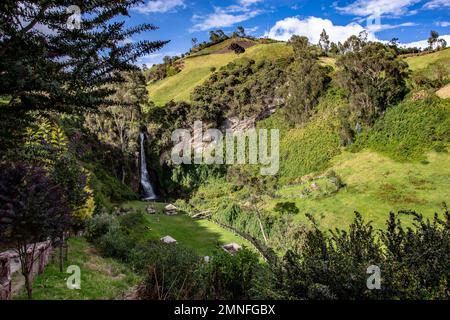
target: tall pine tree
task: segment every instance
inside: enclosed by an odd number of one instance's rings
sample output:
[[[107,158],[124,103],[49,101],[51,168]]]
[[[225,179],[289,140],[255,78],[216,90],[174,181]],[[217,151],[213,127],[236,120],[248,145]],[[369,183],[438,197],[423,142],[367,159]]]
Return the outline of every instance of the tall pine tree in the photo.
[[[143,0],[122,0],[118,1],[100,0],[93,1],[85,0],[57,0],[27,1],[3,0],[0,5],[0,73],[2,81],[0,88],[0,96],[8,97],[8,104],[15,110],[54,110],[72,112],[95,108],[99,106],[112,103],[108,99],[114,92],[114,86],[107,85],[123,81],[122,72],[137,68],[133,65],[139,57],[159,50],[168,41],[128,41],[136,34],[157,29],[152,24],[142,24],[129,28],[125,26],[125,18],[132,7],[141,4]],[[77,25],[77,12],[79,8],[81,20]]]

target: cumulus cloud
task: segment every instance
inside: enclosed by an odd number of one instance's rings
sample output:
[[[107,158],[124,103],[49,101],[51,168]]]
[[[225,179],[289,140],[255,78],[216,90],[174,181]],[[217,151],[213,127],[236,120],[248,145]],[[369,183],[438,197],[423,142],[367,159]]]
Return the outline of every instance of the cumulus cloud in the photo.
[[[163,13],[171,11],[173,11],[179,7],[181,7],[185,8],[186,6],[184,2],[184,0],[150,0],[145,4],[138,7],[136,9],[138,12],[146,14],[153,13]]]
[[[336,4],[336,8],[340,13],[364,17],[375,15],[379,15],[388,14],[396,16],[399,16],[407,14],[411,14],[415,12],[409,10],[409,7],[423,0],[356,0],[356,1],[346,6],[340,7]],[[433,0],[436,1],[442,1],[440,0]],[[441,0],[444,1],[449,1],[447,0]]]
[[[246,21],[264,12],[253,5],[262,2],[262,0],[239,0],[236,4],[225,7],[215,7],[214,12],[203,16],[198,15],[194,15],[193,19],[196,23],[190,30],[191,32],[198,31],[203,31],[215,28],[220,28],[229,27],[234,25],[238,23]]]
[[[322,30],[325,29],[330,38],[331,41],[338,42],[343,42],[348,39],[352,35],[356,35],[365,30],[360,24],[352,23],[344,26],[334,25],[331,20],[314,17],[309,17],[303,20],[296,17],[289,17],[276,23],[264,36],[277,40],[287,41],[294,35],[307,36],[311,43],[318,43]],[[377,40],[373,31],[368,30],[368,40]]]
[[[425,40],[423,40],[407,43],[401,44],[401,46],[406,47],[416,47],[424,49],[428,47],[429,46],[426,38]],[[446,42],[450,44],[450,35],[443,35],[438,38],[442,39],[441,38],[445,40]]]

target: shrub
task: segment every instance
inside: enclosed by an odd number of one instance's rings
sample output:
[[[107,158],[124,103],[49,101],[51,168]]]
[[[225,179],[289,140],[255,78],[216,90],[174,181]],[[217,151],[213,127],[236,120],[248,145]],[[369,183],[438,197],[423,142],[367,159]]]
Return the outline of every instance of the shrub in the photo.
[[[173,300],[200,299],[203,295],[203,285],[199,276],[198,270],[201,266],[203,260],[192,251],[184,247],[177,245],[169,245],[158,242],[152,241],[133,250],[132,257],[132,263],[135,269],[145,272],[146,276],[144,282],[139,291],[139,295],[141,299],[156,300]]]
[[[230,300],[251,299],[256,278],[259,268],[258,256],[250,250],[242,249],[233,256],[224,251],[218,251],[211,259],[209,263],[205,266],[204,270],[206,297],[209,299],[223,299]]]
[[[129,261],[130,257],[130,249],[131,251],[136,243],[126,234],[122,230],[118,229],[111,229],[105,234],[96,240],[96,245],[102,254],[108,257],[116,258],[125,261]]]
[[[329,232],[319,230],[316,226],[305,233],[305,243],[297,253],[291,251],[287,252],[282,263],[281,273],[277,277],[285,280],[282,289],[285,298],[306,299],[410,299],[418,300],[427,299],[449,299],[450,295],[448,288],[450,269],[448,261],[450,254],[450,214],[446,208],[442,219],[437,214],[433,220],[424,219],[422,215],[415,212],[407,212],[391,213],[387,225],[387,230],[376,232],[370,223],[365,222],[357,212],[354,223],[350,225],[349,231],[337,230]],[[366,274],[368,267],[373,265],[378,266],[381,271],[382,281],[380,290],[369,290],[366,285],[369,275]],[[415,227],[405,229],[400,221],[399,217],[406,214],[413,217]]]
[[[281,140],[280,153],[280,170],[281,180],[284,182],[292,181],[307,174],[325,169],[328,165],[329,161],[340,152],[341,143],[339,135],[328,118],[323,118],[310,122],[306,127],[299,129],[293,129],[286,134]]]
[[[354,147],[354,151],[366,147],[388,155],[398,160],[403,160],[422,159],[425,152],[434,148],[443,149],[442,146],[450,142],[450,105],[449,101],[434,99],[430,101],[406,101],[396,106],[389,109],[383,117],[374,126],[371,130],[359,136]]]
[[[245,52],[245,48],[244,48],[237,43],[233,43],[229,46],[229,50],[230,50],[234,51],[237,55],[241,54]]]
[[[280,202],[275,205],[274,211],[279,213],[282,215],[295,215],[299,213],[299,210],[295,203],[291,202]]]
[[[109,231],[119,229],[119,224],[116,217],[110,214],[103,212],[103,213],[96,215],[91,219],[87,222],[86,231],[86,237],[89,241],[93,242],[97,240],[101,237],[109,232]]]
[[[143,241],[148,233],[148,229],[146,227],[147,223],[144,214],[140,211],[136,212],[133,212],[125,215],[119,218],[120,226],[120,230],[129,237],[131,238],[134,243],[137,243]]]

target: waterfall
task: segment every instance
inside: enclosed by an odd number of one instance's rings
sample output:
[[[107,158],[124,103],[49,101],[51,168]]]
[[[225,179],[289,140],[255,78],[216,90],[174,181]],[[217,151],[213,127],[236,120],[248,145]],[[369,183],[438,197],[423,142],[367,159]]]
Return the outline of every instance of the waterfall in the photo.
[[[147,168],[146,158],[144,146],[145,135],[142,131],[140,134],[140,161],[141,165],[140,176],[140,181],[143,191],[143,199],[141,200],[154,200],[157,198],[155,194],[152,186],[150,181],[149,174]]]

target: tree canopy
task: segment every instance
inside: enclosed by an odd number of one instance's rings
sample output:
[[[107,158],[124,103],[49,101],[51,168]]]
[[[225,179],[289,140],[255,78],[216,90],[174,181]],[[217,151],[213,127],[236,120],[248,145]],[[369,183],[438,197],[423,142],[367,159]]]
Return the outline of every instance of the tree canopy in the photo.
[[[2,77],[2,85],[0,89],[0,96],[10,96],[9,105],[16,108],[45,110],[76,111],[97,107],[108,102],[108,98],[115,90],[104,85],[123,81],[121,71],[127,71],[137,68],[133,65],[141,55],[152,53],[165,45],[168,41],[128,41],[133,36],[142,32],[157,29],[153,24],[141,24],[130,28],[126,28],[124,19],[128,14],[128,9],[144,1],[140,0],[108,1],[104,0],[92,1],[83,0],[67,1],[62,0],[52,1],[18,1],[7,0],[0,3],[0,73]],[[74,5],[80,10],[80,24],[73,26],[74,13],[67,8]]]

